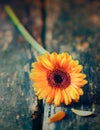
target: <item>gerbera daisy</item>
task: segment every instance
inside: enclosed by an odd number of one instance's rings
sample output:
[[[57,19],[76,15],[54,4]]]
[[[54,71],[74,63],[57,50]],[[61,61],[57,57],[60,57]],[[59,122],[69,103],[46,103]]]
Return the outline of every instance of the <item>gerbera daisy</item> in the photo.
[[[71,103],[73,101],[78,102],[79,99],[82,94],[83,96],[83,91],[81,87],[85,85],[87,82],[88,81],[83,79],[87,76],[85,74],[81,73],[83,66],[78,64],[80,63],[76,60],[73,60],[71,56],[67,53],[64,53],[58,54],[54,52],[50,54],[46,53],[42,55],[37,57],[37,61],[33,63],[32,64],[32,69],[30,75],[30,79],[35,83],[33,84],[34,90],[35,92],[38,97],[38,99],[42,99],[45,98],[47,103],[49,104],[54,103],[55,106],[59,106],[61,103],[65,103],[67,105]]]

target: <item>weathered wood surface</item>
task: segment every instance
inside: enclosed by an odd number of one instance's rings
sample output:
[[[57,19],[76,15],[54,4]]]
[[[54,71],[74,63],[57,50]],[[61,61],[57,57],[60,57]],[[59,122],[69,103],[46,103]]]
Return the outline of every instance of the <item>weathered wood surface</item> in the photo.
[[[84,66],[84,71],[87,75],[87,79],[90,83],[83,88],[85,93],[81,98],[79,103],[74,103],[68,106],[63,106],[55,108],[53,105],[47,105],[44,101],[44,109],[43,124],[42,129],[45,130],[99,130],[100,128],[100,93],[99,95],[100,87],[100,78],[99,74],[100,56],[100,16],[99,11],[100,13],[99,5],[100,7],[100,2],[95,2],[90,3],[85,0],[74,0],[70,2],[66,0],[62,1],[58,0],[45,0],[45,9],[41,10],[43,0],[26,0],[26,2],[9,0],[6,0],[6,2],[10,3],[15,11],[18,15],[22,22],[28,29],[30,32],[40,44],[45,40],[45,44],[48,51],[51,52],[53,51],[60,52],[68,51],[75,59],[79,59],[80,63]],[[3,9],[3,5],[4,1],[1,0],[0,7],[0,130],[40,130],[40,122],[39,118],[32,121],[31,117],[33,110],[37,104],[37,100],[34,98],[34,94],[31,81],[30,81],[28,76],[30,71],[30,66],[33,60],[35,61],[34,55],[36,52],[27,44],[10,20],[6,15]],[[57,111],[62,109],[68,113],[65,119],[56,123],[48,124],[48,118]],[[72,107],[87,110],[91,110],[95,107],[95,117],[80,117],[72,113],[71,110]],[[41,102],[38,102],[38,105],[41,105]],[[44,21],[45,25],[42,25]],[[28,2],[28,4],[25,3]]]
[[[41,126],[36,126],[35,124],[38,120],[40,125],[40,119],[35,119],[32,115],[34,111],[38,105],[37,103],[37,99],[35,98],[33,90],[31,81],[29,79],[29,74],[31,66],[31,64],[35,59],[34,54],[36,54],[36,52],[26,43],[24,38],[21,36],[19,32],[11,21],[6,14],[3,7],[5,2],[4,1],[0,2],[0,53],[0,130],[30,130],[34,129],[35,130],[39,130]],[[38,42],[41,43],[41,33],[42,21],[41,10],[39,1],[31,4],[30,6],[20,1],[14,1],[14,2],[9,0],[8,2],[12,7],[22,22],[28,29]],[[33,8],[34,12],[29,10],[32,10]],[[36,22],[38,19],[38,23]],[[35,10],[34,8],[35,5]]]
[[[53,0],[49,1],[47,0],[46,3],[46,10],[47,14],[46,21],[46,41],[47,49],[52,52],[52,51],[63,52],[67,51],[68,52],[72,55],[74,59],[78,59],[83,66],[84,67],[83,71],[87,74],[87,79],[89,83],[83,88],[84,90],[84,94],[81,98],[79,102],[80,103],[72,103],[71,105],[67,106],[63,106],[56,108],[52,105],[50,105],[52,106],[45,104],[44,111],[44,115],[43,130],[81,130],[85,129],[86,130],[99,130],[100,128],[100,93],[99,95],[100,87],[99,72],[100,48],[100,28],[99,21],[95,23],[93,23],[93,17],[96,16],[100,17],[98,10],[100,13],[100,9],[98,9],[98,5],[99,7],[100,5],[99,1],[98,4],[85,2],[77,4],[73,2],[74,3],[67,2],[66,0],[62,1],[58,0]],[[48,124],[48,120],[50,116],[51,116],[59,110],[64,110],[67,114],[66,118],[63,120],[56,123]],[[94,117],[82,117],[78,116],[71,112],[72,107],[83,110],[93,110],[95,107],[95,112],[96,116]]]

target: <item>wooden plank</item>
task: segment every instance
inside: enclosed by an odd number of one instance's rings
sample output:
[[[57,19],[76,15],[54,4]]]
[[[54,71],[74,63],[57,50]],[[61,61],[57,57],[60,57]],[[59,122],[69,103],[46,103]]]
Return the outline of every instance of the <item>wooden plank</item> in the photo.
[[[82,4],[82,8],[78,5],[73,2],[73,4],[66,1],[54,0],[46,1],[46,10],[47,14],[46,25],[46,43],[48,51],[52,51],[61,52],[68,51],[75,59],[79,59],[80,63],[82,63],[84,67],[84,71],[87,75],[89,83],[84,89],[85,93],[78,104],[73,104],[69,106],[63,106],[56,108],[52,105],[50,106],[44,103],[44,109],[43,130],[55,129],[60,130],[58,129],[78,130],[85,129],[89,130],[94,129],[99,130],[100,128],[99,122],[100,118],[100,104],[99,83],[100,85],[99,78],[99,43],[100,41],[99,36],[99,32],[98,25],[99,27],[98,18],[98,13],[99,11],[98,4],[94,3],[90,4],[90,3],[86,5]],[[38,106],[42,107],[42,102],[37,102],[37,100],[34,96],[32,85],[28,77],[31,62],[35,60],[33,53],[37,53],[29,48],[30,47],[20,35],[9,19],[5,18],[5,14],[3,8],[0,2],[0,64],[0,118],[1,116],[0,123],[0,129],[3,130],[7,129],[14,130],[20,129],[21,130],[29,130],[33,129],[39,130],[41,129],[40,125],[41,117],[34,120],[34,114],[32,115],[33,123],[30,117],[32,113],[32,109],[39,109],[35,106]],[[42,29],[41,13],[40,9],[35,12],[35,8],[32,7],[42,8],[41,7],[38,2],[35,1],[28,9],[27,5],[28,4],[24,5],[25,3],[19,1],[19,4],[17,5],[18,1],[14,1],[11,5],[18,15],[24,24],[30,31],[39,43],[41,43],[41,27]],[[70,109],[74,107],[81,109],[92,110],[94,107],[94,103],[95,105],[96,113],[95,117],[84,118],[77,116],[72,113]],[[58,110],[63,110],[68,113],[67,117],[63,120],[59,122],[51,124],[48,124],[48,118]],[[32,9],[33,13],[28,18],[32,17],[33,22],[27,20],[27,15],[25,11],[25,5],[30,14]],[[39,23],[35,21],[36,25],[35,27],[34,21],[36,16],[40,21]],[[97,20],[93,22],[89,20],[95,18],[96,15]],[[41,109],[37,115],[39,114],[42,112]],[[31,31],[33,27],[33,33]],[[35,7],[35,2],[37,5]],[[95,13],[95,15],[91,14]],[[37,126],[37,122],[39,123]]]
[[[29,76],[31,65],[32,62],[36,60],[34,54],[37,55],[36,51],[32,49],[21,35],[9,18],[6,15],[4,11],[2,3],[0,3],[0,130],[31,130],[33,129],[40,130],[41,124],[41,102],[38,102],[37,99],[34,94],[32,86],[32,82],[29,80]],[[31,7],[25,6],[28,4],[27,3],[19,1],[9,1],[9,2],[19,18],[22,22],[28,29],[39,43],[41,44],[42,17],[40,13],[38,13],[42,11],[39,5],[39,1],[35,3],[31,3]],[[36,4],[36,8],[34,9],[34,13],[36,13],[36,15],[32,14],[32,7],[35,6]],[[32,20],[37,20],[38,17],[38,23],[37,23]],[[29,10],[28,15],[26,8]],[[36,31],[35,27],[36,27],[38,31]],[[37,124],[38,121],[38,126]]]
[[[87,2],[81,5],[77,3],[73,2],[73,4],[68,1],[53,0],[47,1],[49,0],[46,0],[46,10],[47,14],[46,21],[46,45],[49,52],[55,51],[61,53],[59,52],[64,52],[66,51],[70,53],[73,57],[74,59],[78,59],[83,66],[84,67],[83,72],[87,74],[87,79],[89,83],[83,88],[84,92],[84,95],[83,95],[78,103],[72,103],[71,105],[67,106],[64,105],[59,107],[55,107],[52,105],[47,105],[44,100],[44,115],[43,126],[43,130],[74,130],[84,130],[82,129],[89,130],[99,130],[100,128],[99,119],[100,121],[100,96],[99,92],[100,88],[99,71],[100,51],[99,53],[100,48],[99,44],[100,40],[100,35],[98,27],[98,24],[96,23],[91,22],[90,18],[94,16],[91,16],[94,14],[99,17],[98,13],[100,10],[98,9],[96,4]],[[48,124],[48,120],[50,116],[51,116],[59,110],[64,110],[67,114],[66,118],[64,120],[54,123]],[[91,116],[92,117],[82,117],[78,116],[71,112],[72,107],[85,110],[91,110],[95,109],[95,113],[96,113],[95,117]]]

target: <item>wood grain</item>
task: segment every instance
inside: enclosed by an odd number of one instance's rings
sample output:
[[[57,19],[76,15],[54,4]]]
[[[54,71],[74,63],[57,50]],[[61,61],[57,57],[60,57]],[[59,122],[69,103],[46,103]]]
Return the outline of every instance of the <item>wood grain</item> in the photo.
[[[45,102],[44,109],[44,115],[43,130],[73,130],[80,130],[84,129],[89,130],[99,130],[100,128],[99,119],[100,121],[100,96],[99,91],[100,87],[99,72],[99,59],[97,58],[100,53],[98,54],[100,48],[99,44],[100,40],[100,34],[98,31],[98,27],[97,25],[93,25],[89,19],[94,12],[95,14],[96,7],[92,8],[94,3],[91,3],[91,11],[87,8],[90,3],[85,3],[85,5],[78,5],[77,3],[73,3],[73,6],[71,2],[56,0],[46,1],[46,2],[46,10],[47,14],[46,21],[46,42],[47,48],[50,52],[55,51],[59,53],[64,52],[68,52],[72,55],[74,59],[78,59],[83,66],[84,67],[83,72],[87,74],[87,79],[89,83],[83,87],[84,93],[84,95],[83,95],[78,103],[72,103],[71,105],[67,106],[63,105],[59,107],[55,107],[52,105],[47,105]],[[63,120],[55,123],[49,124],[48,125],[48,120],[50,116],[51,116],[59,110],[64,110],[67,114],[66,118]],[[95,110],[96,117],[82,117],[78,116],[71,112],[72,107],[82,110]],[[91,12],[92,9],[92,13]]]
[[[7,17],[3,7],[4,6],[1,2],[0,5],[0,54],[0,130],[29,130],[36,129],[36,130],[40,129],[41,125],[41,116],[40,105],[41,105],[37,100],[33,91],[32,83],[29,79],[29,75],[31,67],[31,63],[35,61],[35,56],[33,55],[37,55],[36,51],[32,49],[21,35],[14,25],[11,20]],[[9,1],[9,3],[13,9],[16,13],[16,14],[20,19],[23,24],[30,32],[31,29],[32,36],[36,35],[35,39],[39,42],[41,43],[41,34],[40,29],[41,31],[40,25],[35,23],[35,21],[33,25],[33,21],[32,19],[30,24],[30,21],[29,16],[31,19],[32,15],[31,13],[30,15],[31,10],[29,6],[29,13],[28,15],[27,12],[26,7],[26,3],[21,3],[20,1],[16,1],[15,3],[11,1]],[[38,13],[35,14],[37,15],[32,17],[36,20],[35,17],[37,16],[40,22],[42,21],[41,15]],[[36,7],[34,11],[38,12],[42,12],[41,11],[40,7],[38,7],[38,3],[36,3]],[[39,33],[35,31],[33,27],[37,27],[37,30],[39,27]],[[35,111],[35,116],[33,119],[32,113],[33,115]],[[39,122],[39,127],[38,125],[36,126],[37,122]],[[33,29],[36,33],[34,35]],[[29,15],[28,17],[26,16]]]
[[[74,59],[78,59],[83,66],[84,67],[83,72],[87,74],[87,79],[89,83],[83,88],[84,94],[78,103],[73,103],[68,106],[62,105],[59,107],[55,107],[52,105],[48,105],[43,101],[37,101],[32,87],[32,83],[29,79],[29,75],[31,67],[31,63],[35,61],[35,55],[38,55],[35,50],[33,50],[23,38],[7,16],[6,15],[3,8],[5,1],[0,2],[0,130],[42,130],[40,129],[47,130],[100,130],[100,96],[99,92],[100,88],[100,78],[99,74],[100,58],[100,33],[99,28],[100,26],[99,22],[100,16],[99,14],[100,10],[100,2],[96,1],[92,1],[92,2],[84,0],[80,1],[76,0],[70,1],[65,0],[61,1],[59,0],[40,0],[34,1],[33,0],[17,1],[9,0],[5,2],[10,4],[24,25],[40,44],[45,43],[45,46],[49,52],[55,51],[59,53],[68,51],[72,55]],[[48,124],[48,120],[50,116],[60,110],[64,110],[67,114],[64,120],[54,123]],[[79,109],[86,110],[95,110],[95,116],[87,117],[80,117],[71,112],[72,107]],[[41,126],[41,122],[43,122],[42,128]],[[44,116],[43,113],[43,106],[44,108]],[[44,1],[44,4],[40,3]],[[43,115],[43,121],[42,120]]]

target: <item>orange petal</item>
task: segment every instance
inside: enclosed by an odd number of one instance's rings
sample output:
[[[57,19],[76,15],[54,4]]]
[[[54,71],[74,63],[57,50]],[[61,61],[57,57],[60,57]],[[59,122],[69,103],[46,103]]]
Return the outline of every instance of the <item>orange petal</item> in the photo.
[[[57,57],[57,62],[60,67],[59,63],[60,64],[62,58],[60,53]]]
[[[32,62],[32,67],[35,69],[41,70],[42,72],[46,71],[46,68],[40,63],[42,62],[34,62],[33,64]]]
[[[45,86],[45,85],[40,84],[42,83],[37,82],[36,84],[36,81],[33,85],[33,88],[38,91],[38,89],[45,90],[45,89],[46,89],[47,92],[48,92],[49,88],[48,84],[46,87]],[[46,88],[48,88],[47,90]],[[46,85],[46,82],[45,83]]]
[[[41,76],[41,72],[43,76],[44,75],[45,77],[46,73],[45,71],[42,72],[41,70],[33,69],[32,68],[31,75],[36,76]]]
[[[50,123],[59,121],[63,119],[65,117],[66,113],[62,111],[60,111],[58,112],[51,117],[50,117],[48,122]]]
[[[42,77],[38,78],[36,77],[32,78],[34,77],[30,78],[32,81],[41,83],[41,84],[45,82],[46,80],[46,78]]]
[[[35,91],[37,96],[38,96],[38,99],[42,99],[48,95],[48,94],[51,90],[50,86],[49,88],[48,86],[46,91],[45,86],[41,86],[36,88],[35,86],[34,91]]]
[[[73,67],[70,65],[73,64],[73,60],[71,59],[70,58],[69,62],[67,58],[66,64],[67,64],[65,69],[66,71],[66,72],[70,73],[71,72]]]
[[[50,59],[53,65],[56,66],[57,64],[57,54],[58,53],[54,52],[50,55]]]
[[[54,100],[54,104],[55,106],[59,106],[61,102],[61,93],[60,89],[56,89],[55,97]]]
[[[46,91],[50,90],[48,89],[52,87],[49,87],[48,82],[46,80],[43,85],[43,82],[35,82],[33,86],[34,87],[38,88],[36,87],[38,87],[46,89]]]
[[[55,88],[52,88],[50,92],[48,94],[46,98],[46,102],[50,104],[50,102],[51,104],[55,96]]]

